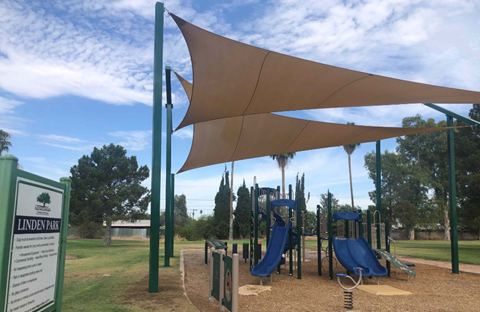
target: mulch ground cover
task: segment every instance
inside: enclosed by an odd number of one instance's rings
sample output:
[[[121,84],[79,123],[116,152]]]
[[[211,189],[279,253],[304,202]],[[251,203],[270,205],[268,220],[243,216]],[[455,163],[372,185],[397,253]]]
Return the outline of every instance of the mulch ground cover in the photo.
[[[410,296],[376,296],[358,290],[354,290],[354,310],[359,311],[480,311],[480,276],[471,274],[453,275],[449,270],[428,265],[416,264],[415,270],[417,274],[416,280],[407,281],[406,275],[399,271],[396,276],[392,267],[392,276],[380,278],[380,284],[388,285],[400,289],[412,292]],[[271,291],[267,291],[255,296],[239,296],[239,311],[279,311],[344,311],[343,304],[343,291],[339,286],[336,280],[328,280],[328,271],[322,276],[317,276],[317,261],[314,259],[302,264],[302,279],[298,280],[294,270],[294,276],[289,276],[282,267],[282,275],[274,274],[272,284],[269,278],[263,278],[263,284],[272,286]],[[208,300],[209,276],[209,266],[204,264],[204,253],[200,251],[185,251],[185,282],[187,294],[192,303],[201,311],[218,311],[218,301],[213,303]],[[240,275],[239,286],[252,284],[258,285],[261,279],[250,274],[249,263],[240,258]],[[376,285],[376,278],[363,280],[365,285]],[[346,273],[340,263],[335,273]],[[312,258],[312,254],[308,254],[307,259]]]

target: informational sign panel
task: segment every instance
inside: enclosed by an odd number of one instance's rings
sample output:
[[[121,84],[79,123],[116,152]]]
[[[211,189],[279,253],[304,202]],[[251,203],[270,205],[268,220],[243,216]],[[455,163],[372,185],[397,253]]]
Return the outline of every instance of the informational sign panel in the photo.
[[[55,305],[57,276],[58,271],[61,224],[63,201],[63,189],[39,183],[32,180],[18,178],[15,193],[15,208],[12,221],[12,238],[7,280],[5,311],[10,312],[38,311]]]

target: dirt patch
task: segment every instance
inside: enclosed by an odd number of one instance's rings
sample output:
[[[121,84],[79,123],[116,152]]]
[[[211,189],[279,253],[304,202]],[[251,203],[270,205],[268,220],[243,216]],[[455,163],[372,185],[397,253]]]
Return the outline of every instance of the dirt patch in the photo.
[[[75,256],[70,255],[66,255],[66,260],[70,260],[77,259],[77,257]]]
[[[148,275],[125,291],[121,299],[123,305],[135,308],[141,308],[150,311],[182,311],[191,312],[198,311],[188,300],[184,295],[180,273],[176,270],[170,269],[160,270],[159,285],[159,293],[149,293],[148,284]]]
[[[392,277],[380,278],[380,285],[389,285],[396,288],[411,292],[411,296],[377,296],[360,291],[354,291],[354,309],[364,311],[476,311],[480,305],[480,298],[477,293],[480,286],[480,276],[469,274],[452,275],[449,270],[419,263],[412,259],[416,266],[417,277],[408,281],[406,275],[400,272],[395,275],[392,265]],[[272,286],[271,291],[261,293],[257,296],[239,296],[239,311],[343,311],[343,291],[335,281],[328,280],[328,271],[321,276],[317,276],[317,261],[313,260],[302,264],[302,280],[298,280],[296,270],[293,277],[286,274],[283,268],[281,275],[273,274],[273,284],[266,278],[262,279],[265,286]],[[209,267],[203,263],[203,253],[199,251],[185,251],[186,289],[189,298],[200,311],[218,311],[218,302],[211,303],[208,299],[209,277]],[[259,278],[251,276],[248,260],[245,264],[242,258],[239,263],[240,277],[239,286],[250,285],[259,285]],[[376,278],[364,280],[364,285],[376,285]],[[339,265],[335,273],[345,273],[344,269]]]

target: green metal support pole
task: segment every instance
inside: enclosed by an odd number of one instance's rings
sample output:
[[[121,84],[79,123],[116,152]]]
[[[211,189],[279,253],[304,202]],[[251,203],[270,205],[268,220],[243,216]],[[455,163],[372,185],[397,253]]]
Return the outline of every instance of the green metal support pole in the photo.
[[[58,278],[57,282],[56,305],[56,311],[62,311],[62,301],[64,281],[65,264],[67,243],[68,229],[68,224],[70,201],[70,197],[71,181],[69,177],[64,177],[59,180],[61,184],[65,185],[62,213],[61,231],[60,233],[61,241],[59,250],[60,254],[58,266]]]
[[[255,199],[254,201],[255,194],[255,190],[252,186],[250,190],[251,198],[250,221],[250,248],[249,260],[250,262],[250,270],[253,266],[253,258],[255,253],[254,244],[254,209],[255,211],[254,205]]]
[[[175,206],[174,206],[175,186],[175,174],[171,173],[171,181],[170,188],[171,192],[170,197],[171,195],[170,205],[171,213],[170,211],[171,219],[171,228],[170,226],[171,232],[170,236],[171,240],[170,245],[171,250],[170,253],[171,257],[174,257],[174,239],[175,235],[174,230]]]
[[[301,204],[300,202],[301,198],[297,197],[296,214],[296,219],[297,241],[297,279],[301,279],[301,273],[302,253],[302,217]]]
[[[322,275],[321,258],[321,246],[320,219],[320,205],[317,205],[316,218],[316,224],[317,244],[317,269],[318,273],[316,273],[320,276]]]
[[[281,272],[281,264],[279,263],[277,267],[277,274],[280,274]],[[277,186],[277,194],[280,194],[280,186]],[[280,196],[279,196],[280,198],[282,197]]]
[[[390,248],[389,235],[390,232],[389,221],[388,219],[385,219],[385,243],[386,251],[389,252],[390,252]],[[388,261],[386,261],[387,268],[388,272],[388,276],[390,277],[391,269],[391,263]]]
[[[166,88],[166,96],[167,100],[165,105],[166,109],[166,170],[166,177],[165,194],[166,198],[165,203],[165,267],[170,266],[170,258],[173,256],[172,251],[172,238],[173,216],[171,213],[171,200],[172,202],[171,193],[171,149],[172,127],[172,108],[173,106],[171,102],[171,69],[169,66],[165,66]]]
[[[271,216],[270,197],[270,190],[267,186],[266,203],[266,244],[266,248],[268,248],[268,246],[270,239],[270,234],[271,220]]]
[[[258,204],[259,190],[258,184],[256,184],[255,187],[255,198],[254,202],[255,202],[254,222],[254,230],[255,234],[254,243],[255,244],[254,249],[254,265],[256,266],[258,263],[258,257],[257,253],[258,243],[258,220],[259,208]]]
[[[358,235],[359,234],[357,238],[361,236],[363,236],[363,217],[362,210],[360,209],[358,209],[359,217],[359,221],[358,226],[359,230],[358,233],[359,231]]]
[[[0,156],[0,302],[3,310],[3,305],[7,300],[6,296],[8,281],[9,262],[11,247],[11,238],[14,209],[10,207],[14,207],[15,197],[15,187],[17,175],[17,171],[18,159],[11,155]]]
[[[454,143],[454,131],[454,129],[447,130],[448,149],[449,181],[449,195],[451,235],[450,234],[451,244],[451,251],[452,273],[459,274],[459,265],[458,242],[457,213],[456,190],[455,162]],[[447,115],[447,127],[454,127],[453,121],[453,117]]]
[[[377,249],[381,249],[381,216],[382,212],[381,199],[381,141],[377,141],[376,144],[376,211],[377,211],[375,220],[376,224]]]
[[[292,276],[293,276],[293,236],[292,230],[290,227],[289,234],[289,275]],[[293,195],[293,191],[291,183],[289,186],[289,199],[292,200]],[[291,222],[291,220],[293,216],[292,209],[290,208],[288,208],[289,217],[288,222]]]
[[[332,220],[333,216],[332,215],[332,199],[331,194],[328,190],[328,198],[327,202],[328,212],[327,218],[328,216],[328,241],[329,271],[329,279],[333,281],[333,237]]]
[[[371,217],[371,212],[368,208],[367,211],[367,240],[370,247],[374,247],[372,245],[372,236]]]
[[[153,95],[153,127],[152,135],[153,139],[152,146],[152,153],[151,203],[151,218],[150,241],[149,270],[149,293],[158,293],[158,289],[159,279],[158,275],[159,271],[159,241],[160,219],[161,161],[162,118],[162,78],[163,56],[163,41],[164,13],[164,7],[163,3],[157,2],[155,6],[155,32],[154,55]]]

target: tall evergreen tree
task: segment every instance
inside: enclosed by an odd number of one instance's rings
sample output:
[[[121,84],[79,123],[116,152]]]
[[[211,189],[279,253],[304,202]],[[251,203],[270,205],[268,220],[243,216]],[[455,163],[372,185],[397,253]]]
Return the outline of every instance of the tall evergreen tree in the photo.
[[[224,173],[222,176],[221,182],[217,193],[215,197],[214,220],[214,229],[215,234],[218,239],[224,239],[228,238],[229,230],[230,204],[230,196],[229,173],[226,167]]]
[[[237,194],[238,198],[237,203],[234,214],[235,218],[234,221],[234,233],[235,237],[242,239],[248,237],[250,228],[251,203],[250,192],[246,185],[244,179],[243,185],[238,188]]]
[[[305,212],[306,210],[305,188],[305,174],[303,173],[301,178],[300,178],[298,173],[297,172],[296,181],[295,195],[295,199],[297,202],[297,209],[301,209],[300,210]]]

